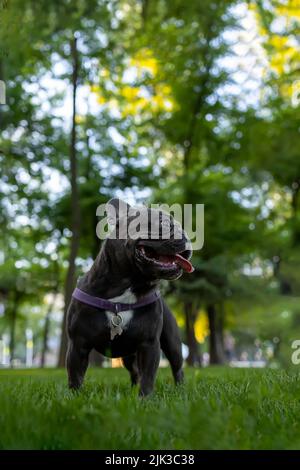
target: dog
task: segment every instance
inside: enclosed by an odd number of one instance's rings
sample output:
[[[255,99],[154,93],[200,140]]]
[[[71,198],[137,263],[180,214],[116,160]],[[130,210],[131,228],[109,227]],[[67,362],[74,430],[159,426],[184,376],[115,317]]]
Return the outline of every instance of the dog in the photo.
[[[122,359],[124,366],[129,371],[132,385],[139,384],[139,395],[146,396],[152,392],[159,363],[161,348],[170,363],[175,383],[181,383],[184,377],[180,335],[176,320],[157,290],[161,279],[174,280],[179,278],[184,271],[192,273],[193,269],[190,260],[192,253],[191,242],[178,222],[170,215],[158,209],[145,209],[146,222],[138,237],[131,237],[127,227],[136,220],[136,210],[119,199],[112,199],[106,204],[108,216],[113,212],[115,216],[113,232],[106,238],[96,259],[89,272],[79,279],[69,307],[67,316],[68,348],[66,362],[70,389],[78,389],[82,384],[88,364],[89,352],[94,349],[105,356]],[[163,227],[168,229],[168,238],[163,237]]]

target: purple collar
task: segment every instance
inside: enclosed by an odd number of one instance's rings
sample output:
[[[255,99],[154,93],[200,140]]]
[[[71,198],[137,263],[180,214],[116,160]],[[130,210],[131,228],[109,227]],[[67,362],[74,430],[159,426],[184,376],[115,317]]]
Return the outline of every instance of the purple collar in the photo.
[[[142,307],[155,302],[160,296],[159,290],[155,290],[144,296],[138,301],[134,303],[128,303],[112,302],[108,300],[93,296],[90,295],[76,287],[72,295],[73,298],[81,302],[96,308],[107,310],[116,313],[123,311],[131,310],[137,308]]]

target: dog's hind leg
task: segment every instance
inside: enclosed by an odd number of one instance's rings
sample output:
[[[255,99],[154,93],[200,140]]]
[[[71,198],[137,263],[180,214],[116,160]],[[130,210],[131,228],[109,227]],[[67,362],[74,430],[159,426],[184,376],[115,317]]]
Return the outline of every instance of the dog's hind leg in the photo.
[[[66,362],[68,374],[68,378],[69,388],[74,389],[78,389],[81,385],[83,381],[88,365],[88,359],[90,351],[91,350],[76,342],[70,339],[68,349]]]
[[[179,331],[176,321],[173,315],[163,300],[163,327],[160,339],[161,348],[170,363],[174,379],[176,384],[183,382],[184,377],[183,368],[182,370],[183,363],[182,352],[182,348]]]
[[[137,358],[136,354],[131,354],[133,355],[126,356],[122,358],[122,361],[125,367],[129,372],[130,374],[131,382],[132,386],[137,385],[139,381],[139,372],[137,362]]]

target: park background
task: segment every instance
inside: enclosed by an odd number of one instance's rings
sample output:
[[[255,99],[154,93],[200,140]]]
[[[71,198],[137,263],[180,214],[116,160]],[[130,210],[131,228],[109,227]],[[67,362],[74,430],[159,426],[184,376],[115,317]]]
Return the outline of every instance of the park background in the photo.
[[[300,255],[300,226],[299,203],[300,177],[299,139],[300,119],[299,0],[226,1],[202,0],[72,0],[0,1],[0,78],[6,84],[6,104],[0,106],[0,227],[0,367],[63,366],[66,347],[64,318],[77,276],[89,269],[102,244],[96,235],[96,208],[113,196],[121,197],[131,203],[205,203],[205,240],[203,249],[194,253],[195,272],[175,283],[163,283],[162,288],[178,320],[189,365],[197,367],[210,364],[253,365],[277,368],[291,366],[292,342],[300,337],[299,271]],[[93,355],[92,362],[101,366],[101,358]]]
[[[50,0],[0,0],[0,102],[5,85],[6,104],[0,104],[0,449],[300,449],[300,404],[299,353],[291,347],[300,338],[299,273],[300,255],[300,144],[300,61],[299,56],[300,0]],[[102,244],[96,236],[96,208],[113,197],[120,197],[131,203],[205,204],[205,237],[203,249],[193,254],[194,273],[172,283],[162,282],[162,290],[180,325],[186,361],[184,386],[174,388],[169,368],[160,369],[154,393],[147,401],[139,400],[124,368],[111,368],[111,362],[93,354],[83,389],[76,395],[68,390],[64,362],[66,349],[65,320],[66,311],[77,277],[89,269]]]

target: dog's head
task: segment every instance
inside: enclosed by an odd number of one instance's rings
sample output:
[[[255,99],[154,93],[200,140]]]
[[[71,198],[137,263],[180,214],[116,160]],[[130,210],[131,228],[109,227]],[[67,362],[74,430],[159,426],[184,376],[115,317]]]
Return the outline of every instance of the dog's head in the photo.
[[[106,210],[109,222],[114,226],[113,230],[106,241],[106,246],[115,257],[126,265],[129,259],[133,271],[135,269],[137,275],[142,275],[148,279],[152,280],[161,279],[178,279],[184,271],[190,273],[194,270],[190,261],[192,254],[191,242],[179,223],[175,221],[173,217],[162,210],[143,207],[135,208],[118,199],[112,199],[107,203]]]

